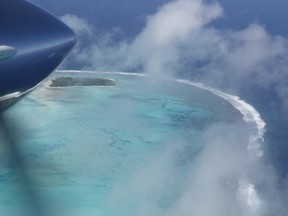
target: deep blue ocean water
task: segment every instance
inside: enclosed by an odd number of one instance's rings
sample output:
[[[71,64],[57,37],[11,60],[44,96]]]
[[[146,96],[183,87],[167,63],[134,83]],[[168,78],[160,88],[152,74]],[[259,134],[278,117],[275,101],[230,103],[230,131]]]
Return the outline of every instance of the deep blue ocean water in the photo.
[[[246,167],[259,165],[254,156],[247,150],[249,134],[240,112],[227,101],[206,90],[169,80],[108,73],[55,73],[52,78],[64,76],[100,77],[113,79],[117,85],[112,87],[104,86],[86,86],[54,88],[48,87],[49,81],[45,83],[9,110],[6,114],[11,123],[11,129],[15,131],[15,139],[31,185],[41,207],[46,209],[47,215],[159,215],[186,215],[182,211],[201,214],[207,211],[206,207],[199,204],[204,201],[217,216],[229,205],[229,211],[244,212],[248,215],[259,211],[260,201],[252,183],[246,183],[247,177],[254,170]],[[33,207],[21,179],[21,173],[13,168],[3,166],[3,173],[0,177],[0,205],[4,215],[30,215]],[[187,210],[186,199],[194,201],[196,211]],[[8,152],[7,147],[2,149],[2,155]]]
[[[288,152],[288,147],[287,143],[288,137],[288,123],[287,114],[283,108],[284,107],[282,99],[275,93],[273,89],[265,89],[256,86],[243,89],[241,94],[242,98],[250,104],[260,113],[262,118],[266,123],[266,130],[265,137],[266,143],[264,147],[266,149],[268,160],[271,160],[279,178],[280,184],[284,187],[288,172],[288,162],[287,158]]]

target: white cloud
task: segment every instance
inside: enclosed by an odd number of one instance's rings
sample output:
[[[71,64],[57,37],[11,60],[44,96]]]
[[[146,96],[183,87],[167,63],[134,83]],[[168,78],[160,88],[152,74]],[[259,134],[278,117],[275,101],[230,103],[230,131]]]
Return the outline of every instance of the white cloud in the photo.
[[[190,0],[180,0],[167,4],[160,8],[156,15],[148,17],[147,24],[145,28],[140,35],[138,35],[136,42],[140,40],[142,44],[147,40],[155,46],[160,46],[158,47],[167,46],[171,46],[171,43],[183,42],[187,40],[192,32],[198,30],[204,26],[212,20],[218,17],[222,14],[222,8],[217,4],[209,5],[205,5],[199,0],[192,1]]]
[[[76,16],[76,15],[71,14],[67,14],[59,18],[66,24],[79,36],[81,36],[86,35],[86,34],[91,36],[93,31],[93,27],[85,20]]]
[[[173,71],[179,63],[181,57],[180,53],[181,51],[181,47],[185,46],[191,42],[191,33],[196,32],[212,20],[218,17],[222,14],[222,8],[217,4],[209,5],[205,5],[199,0],[192,1],[190,0],[181,0],[179,1],[174,1],[163,6],[155,15],[151,16],[147,19],[147,25],[143,30],[130,45],[131,46],[128,55],[128,62],[131,64],[136,63],[140,64],[145,72],[152,74],[165,74],[174,73]]]
[[[165,149],[163,153],[158,153],[143,166],[136,169],[129,178],[123,176],[114,184],[110,194],[107,198],[105,205],[107,211],[117,212],[121,215],[131,215],[144,216],[148,215],[155,216],[163,215],[168,216],[189,216],[193,215],[210,216],[221,216],[225,215],[238,216],[253,216],[276,215],[283,209],[281,200],[278,193],[275,189],[274,175],[271,171],[268,166],[258,162],[251,164],[251,157],[253,157],[247,150],[247,146],[249,142],[247,128],[240,124],[236,123],[234,124],[216,124],[207,130],[204,136],[204,140],[205,145],[199,154],[191,156],[189,152],[191,145],[187,140],[183,140],[179,137],[171,138],[165,144]],[[189,158],[190,163],[187,163],[187,158]]]

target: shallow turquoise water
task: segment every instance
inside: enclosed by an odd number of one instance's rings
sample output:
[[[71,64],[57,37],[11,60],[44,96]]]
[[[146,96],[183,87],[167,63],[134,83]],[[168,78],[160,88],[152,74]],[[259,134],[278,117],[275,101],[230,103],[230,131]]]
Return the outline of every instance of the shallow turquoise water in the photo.
[[[49,88],[43,85],[7,112],[8,119],[12,122],[11,127],[17,134],[17,144],[21,157],[25,163],[30,182],[41,206],[46,209],[47,215],[88,215],[127,215],[138,215],[141,208],[149,209],[149,203],[156,203],[158,216],[164,213],[175,202],[189,178],[187,170],[192,170],[197,156],[205,146],[205,142],[202,136],[206,129],[215,123],[224,122],[228,123],[240,121],[243,116],[224,100],[198,88],[166,80],[155,80],[148,78],[133,76],[105,74],[71,74],[65,73],[65,76],[79,76],[113,78],[116,83],[116,87],[79,87]],[[31,211],[28,196],[21,181],[21,175],[12,168],[6,167],[1,175],[4,180],[0,182],[0,205],[5,215],[26,215],[22,213],[27,211],[27,215],[31,215]],[[63,73],[57,73],[53,76],[63,76]],[[4,155],[8,152],[3,150]]]

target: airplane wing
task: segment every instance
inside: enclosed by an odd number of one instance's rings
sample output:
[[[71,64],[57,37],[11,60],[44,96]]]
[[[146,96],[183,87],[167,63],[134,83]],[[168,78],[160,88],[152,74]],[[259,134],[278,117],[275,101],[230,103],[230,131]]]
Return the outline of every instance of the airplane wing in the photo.
[[[48,76],[63,60],[76,42],[74,33],[65,24],[55,17],[42,9],[25,0],[1,0],[0,3],[0,88],[0,109],[5,109],[22,96],[30,91]]]
[[[6,153],[9,157],[8,166],[12,166],[21,173],[22,183],[24,190],[32,208],[31,216],[45,215],[45,209],[37,198],[37,193],[33,189],[33,184],[29,179],[24,159],[22,161],[21,154],[17,140],[17,134],[8,127],[14,123],[6,116],[4,111],[17,101],[36,87],[62,62],[74,45],[76,41],[75,36],[71,29],[51,14],[25,0],[1,0],[0,3],[0,140],[1,148],[8,149]]]

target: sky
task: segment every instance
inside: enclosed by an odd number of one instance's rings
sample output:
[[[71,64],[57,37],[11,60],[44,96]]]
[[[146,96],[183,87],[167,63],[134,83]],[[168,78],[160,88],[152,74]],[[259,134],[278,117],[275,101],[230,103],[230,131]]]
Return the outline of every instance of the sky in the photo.
[[[261,100],[261,104],[266,108],[271,116],[278,121],[288,119],[288,32],[285,21],[288,20],[288,2],[283,0],[266,1],[260,0],[244,1],[221,0],[217,1],[193,0],[176,0],[172,1],[156,0],[151,1],[135,0],[124,0],[115,2],[110,0],[64,0],[53,2],[46,0],[33,0],[33,2],[45,8],[57,16],[74,30],[78,38],[78,44],[62,68],[67,69],[81,69],[103,71],[119,71],[144,72],[156,77],[183,77],[202,82],[209,85],[234,94]],[[232,172],[242,175],[243,164],[246,160],[252,160],[253,165],[247,174],[255,182],[266,189],[267,194],[262,194],[264,200],[269,204],[263,212],[249,210],[239,207],[244,212],[235,215],[255,216],[266,215],[284,215],[283,212],[287,213],[287,209],[279,206],[283,200],[287,199],[287,194],[282,194],[275,185],[275,175],[266,164],[258,161],[246,153],[235,151],[225,144],[241,144],[238,133],[231,132],[232,142],[214,139],[227,131],[227,126],[212,129],[207,138],[210,144],[202,155],[203,159],[199,166],[199,188],[203,189],[215,184],[211,189],[213,193],[210,207],[219,213],[215,214],[199,204],[199,211],[193,212],[189,210],[189,200],[193,197],[188,193],[184,196],[176,215],[186,215],[193,214],[207,216],[214,216],[223,215],[223,209],[228,209],[225,200],[230,200],[229,196],[219,188],[219,179]],[[220,152],[214,150],[215,142],[228,151],[227,155],[234,154],[236,162],[230,166],[215,168],[214,178],[207,178],[206,174],[211,172],[213,165],[209,161],[210,156],[216,154],[216,159],[227,158]],[[283,154],[276,159],[287,164],[285,160],[288,150],[282,150]],[[195,201],[201,203],[201,199],[207,200],[208,190],[200,199]],[[288,168],[284,168],[284,181],[287,181]],[[251,195],[253,197],[254,185],[249,183]],[[193,185],[193,191],[197,190],[197,186]],[[287,125],[280,129],[287,129]],[[204,182],[209,179],[213,182]],[[258,199],[255,194],[254,201]],[[217,200],[220,194],[222,198]]]
[[[50,0],[30,0],[33,2],[46,9],[58,17],[69,13],[74,14],[88,20],[93,23],[94,26],[101,29],[105,29],[113,27],[118,27],[123,28],[128,35],[133,35],[140,31],[145,22],[145,17],[150,14],[152,14],[163,4],[169,2],[168,0],[149,0],[145,1],[139,0],[123,0],[119,1],[107,0],[84,0],[80,1],[74,0],[48,1]],[[288,2],[284,0],[265,1],[261,0],[244,0],[240,1],[232,0],[218,0],[224,9],[225,15],[222,19],[217,21],[217,27],[239,29],[246,27],[250,23],[256,21],[263,23],[272,34],[277,34],[288,35],[288,29],[286,25],[286,21],[288,17],[287,11],[288,7]],[[215,0],[208,0],[209,2],[213,2]]]

